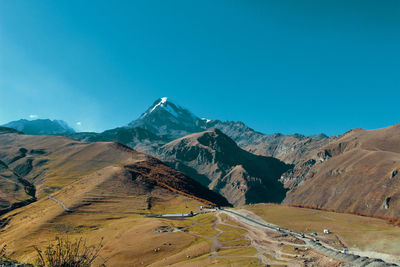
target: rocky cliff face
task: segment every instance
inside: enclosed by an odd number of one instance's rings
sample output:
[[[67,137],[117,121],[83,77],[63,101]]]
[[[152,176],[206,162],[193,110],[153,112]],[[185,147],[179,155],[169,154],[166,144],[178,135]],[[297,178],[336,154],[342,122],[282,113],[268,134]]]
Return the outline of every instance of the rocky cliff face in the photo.
[[[343,211],[351,211],[368,214],[382,215],[392,217],[400,217],[400,182],[398,175],[400,168],[400,124],[382,129],[372,130],[354,129],[316,151],[315,163],[311,158],[303,169],[307,172],[296,172],[302,169],[298,165],[294,170],[283,175],[282,180],[288,185],[297,183],[297,186],[288,186],[290,189],[284,202],[300,204]]]
[[[268,156],[277,158],[289,164],[295,164],[300,163],[304,159],[309,157],[308,155],[312,154],[314,150],[319,148],[331,141],[329,137],[323,134],[308,137],[299,134],[289,135],[284,135],[279,133],[267,135],[268,134],[263,134],[252,129],[241,122],[232,122],[228,121],[224,122],[216,120],[207,122],[206,127],[210,127],[217,128],[230,137],[243,149],[258,155]]]
[[[207,131],[186,136],[171,142],[161,147],[157,152],[157,156],[175,168],[185,173],[211,189],[221,194],[227,198],[229,202],[235,205],[241,205],[246,203],[269,202],[281,202],[285,196],[285,190],[282,185],[278,180],[281,174],[291,167],[274,158],[255,155],[248,152],[238,147],[234,141],[218,129],[213,129]]]
[[[277,158],[289,164],[296,164],[301,162],[308,157],[315,150],[330,142],[330,138],[323,134],[308,137],[298,134],[291,135],[275,134],[263,134],[252,129],[241,122],[202,119],[196,116],[186,109],[172,102],[166,98],[160,98],[142,114],[140,118],[130,123],[128,127],[140,127],[160,137],[167,142],[194,133],[216,128],[220,130],[236,142],[239,147],[252,153],[258,155],[273,157]],[[138,150],[152,153],[153,149],[146,149],[145,144]]]

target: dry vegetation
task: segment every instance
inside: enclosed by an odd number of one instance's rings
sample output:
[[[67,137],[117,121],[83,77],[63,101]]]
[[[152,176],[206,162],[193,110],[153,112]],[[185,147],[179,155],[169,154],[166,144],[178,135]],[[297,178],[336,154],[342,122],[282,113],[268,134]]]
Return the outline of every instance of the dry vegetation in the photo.
[[[345,245],[353,249],[358,249],[368,251],[373,251],[395,255],[399,256],[398,245],[400,242],[400,228],[394,226],[383,220],[375,218],[342,213],[330,212],[321,210],[292,207],[283,205],[269,204],[258,204],[254,205],[245,206],[245,208],[255,213],[267,221],[285,228],[300,232],[308,233],[315,232],[319,233],[319,238],[339,248]],[[332,233],[327,235],[322,233],[327,227]]]
[[[54,244],[49,244],[43,251],[35,246],[35,249],[38,255],[37,265],[44,267],[90,267],[98,256],[100,251],[103,247],[102,243],[103,239],[96,245],[89,246],[86,242],[82,237],[77,240],[72,241],[67,237],[57,237]],[[102,266],[106,266],[103,262]]]
[[[375,218],[385,220],[389,223],[394,225],[396,226],[400,226],[400,219],[398,218],[389,217],[378,215],[371,214],[360,212],[355,211],[337,210],[333,209],[321,208],[309,205],[297,204],[289,204],[290,207],[302,208],[318,210],[325,211],[334,212],[351,214],[361,216]]]

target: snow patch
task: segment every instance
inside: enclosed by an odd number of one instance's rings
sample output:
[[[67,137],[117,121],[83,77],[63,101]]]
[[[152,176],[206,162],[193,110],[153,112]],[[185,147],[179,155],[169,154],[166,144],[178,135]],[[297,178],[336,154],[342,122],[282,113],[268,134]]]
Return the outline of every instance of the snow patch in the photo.
[[[209,123],[211,120],[205,118],[201,118],[201,120],[206,121],[206,123]]]
[[[162,107],[165,102],[166,104],[166,102],[168,98],[166,97],[162,97],[160,102],[157,104],[151,109],[149,113],[153,112],[157,107],[161,105]]]

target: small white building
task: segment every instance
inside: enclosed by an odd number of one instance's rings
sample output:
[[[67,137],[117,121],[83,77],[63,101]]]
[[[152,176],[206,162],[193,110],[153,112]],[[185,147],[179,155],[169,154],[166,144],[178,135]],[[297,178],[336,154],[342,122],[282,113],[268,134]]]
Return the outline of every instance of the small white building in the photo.
[[[324,229],[323,232],[325,234],[330,234],[330,233],[329,229]]]

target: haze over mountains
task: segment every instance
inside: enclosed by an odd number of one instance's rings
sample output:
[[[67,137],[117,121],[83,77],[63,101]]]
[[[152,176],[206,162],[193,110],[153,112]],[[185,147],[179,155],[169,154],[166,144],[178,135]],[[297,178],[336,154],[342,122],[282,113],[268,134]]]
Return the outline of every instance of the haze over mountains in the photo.
[[[354,130],[337,137],[329,137],[323,134],[313,136],[273,134],[262,134],[239,122],[212,120],[197,117],[187,109],[176,104],[164,97],[157,100],[137,119],[124,126],[98,133],[76,133],[69,131],[59,134],[86,142],[120,142],[138,151],[153,155],[205,186],[222,195],[232,204],[237,205],[259,202],[279,202],[300,204],[343,211],[377,214],[388,216],[399,216],[400,208],[397,189],[398,185],[397,175],[400,164],[397,159],[396,138],[400,133],[399,127],[395,126],[373,131],[361,130]],[[54,134],[52,128],[39,130],[35,134]],[[35,125],[39,128],[41,121],[30,121],[28,125]],[[19,121],[19,129],[30,129],[22,126],[28,121]],[[367,185],[361,188],[360,184]]]
[[[61,120],[57,120],[41,119],[32,120],[20,119],[22,120],[12,121],[2,126],[12,128],[26,134],[37,135],[61,135],[70,134],[76,131],[70,127],[67,123]]]

